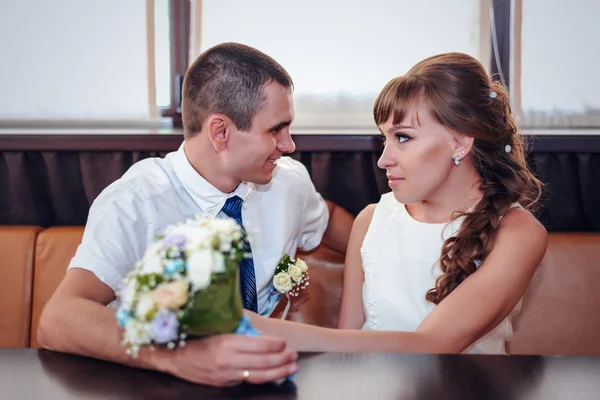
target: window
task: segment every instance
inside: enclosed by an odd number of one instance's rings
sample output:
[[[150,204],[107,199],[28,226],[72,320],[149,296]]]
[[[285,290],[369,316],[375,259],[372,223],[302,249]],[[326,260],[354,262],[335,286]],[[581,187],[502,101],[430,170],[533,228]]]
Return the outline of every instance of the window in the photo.
[[[0,98],[0,119],[22,123],[31,123],[36,120],[49,121],[82,121],[88,125],[95,122],[141,126],[157,126],[157,119],[153,114],[150,96],[146,8],[145,1],[102,0],[98,1],[57,0],[48,1],[19,0],[1,9],[0,17],[1,54],[7,55],[0,65],[0,85],[3,94]]]
[[[234,41],[250,45],[272,56],[290,73],[295,84],[296,128],[374,129],[371,112],[375,96],[391,78],[403,74],[414,64],[424,58],[441,52],[456,51],[468,53],[480,59],[485,65],[489,65],[489,34],[481,34],[489,29],[489,10],[486,1],[472,0],[397,0],[393,1],[377,0],[366,2],[355,0],[307,0],[300,2],[284,2],[277,0],[257,0],[253,1],[236,1],[234,6],[228,1],[202,1],[201,22],[194,35],[201,38],[200,51],[222,42]]]
[[[593,0],[421,0],[329,0],[281,1],[277,0],[229,1],[174,0],[102,1],[51,0],[47,1],[23,0],[12,3],[0,13],[0,36],[19,40],[4,40],[0,45],[2,54],[8,54],[10,62],[0,63],[0,82],[4,95],[0,99],[0,119],[7,121],[70,120],[126,126],[158,126],[159,115],[173,120],[176,127],[180,122],[180,86],[191,57],[220,42],[235,41],[251,45],[271,55],[287,69],[295,82],[296,132],[303,128],[327,132],[374,131],[371,112],[374,97],[390,78],[403,74],[420,59],[442,52],[461,51],[475,56],[492,72],[502,70],[510,89],[513,108],[520,126],[538,132],[543,128],[600,128],[600,85],[596,72],[600,59],[600,25],[594,19],[600,12],[600,2]],[[494,24],[490,24],[490,11],[495,11]]]
[[[567,128],[600,127],[600,84],[598,78],[598,67],[600,63],[600,26],[597,22],[600,11],[600,2],[593,0],[527,0],[522,3],[522,9],[515,9],[517,13],[522,12],[521,37],[521,52],[515,55],[521,71],[515,102],[520,110],[520,125],[526,128]]]

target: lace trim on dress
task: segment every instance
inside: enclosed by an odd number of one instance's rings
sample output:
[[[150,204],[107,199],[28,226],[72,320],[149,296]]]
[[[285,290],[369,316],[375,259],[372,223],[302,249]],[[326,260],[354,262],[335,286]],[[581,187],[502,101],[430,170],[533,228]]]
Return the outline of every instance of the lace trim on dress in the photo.
[[[372,255],[378,253],[380,246],[378,242],[372,243],[365,240],[361,248],[362,263],[366,288],[366,297],[364,301],[367,314],[366,318],[367,320],[367,325],[372,329],[380,329],[379,320],[379,316],[376,310],[377,310],[374,291],[373,287],[376,280],[376,272],[373,261]]]

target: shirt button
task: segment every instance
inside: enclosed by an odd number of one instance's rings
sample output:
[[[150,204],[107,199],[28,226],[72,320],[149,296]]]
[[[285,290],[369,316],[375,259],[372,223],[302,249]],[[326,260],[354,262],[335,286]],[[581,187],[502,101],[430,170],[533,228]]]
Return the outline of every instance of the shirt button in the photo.
[[[214,214],[214,209],[209,209],[208,212],[211,216],[212,215]]]

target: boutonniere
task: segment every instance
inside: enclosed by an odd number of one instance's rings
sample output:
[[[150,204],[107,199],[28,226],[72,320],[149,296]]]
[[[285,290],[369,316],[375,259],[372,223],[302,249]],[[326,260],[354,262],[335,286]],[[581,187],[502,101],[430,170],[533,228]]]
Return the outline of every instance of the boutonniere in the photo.
[[[274,275],[272,279],[272,287],[268,302],[267,309],[260,314],[267,317],[272,313],[275,307],[283,296],[287,296],[288,302],[282,315],[281,319],[285,319],[289,310],[291,303],[290,297],[297,297],[302,289],[306,288],[309,284],[308,266],[301,258],[292,259],[288,254],[284,254],[278,263],[276,267]]]

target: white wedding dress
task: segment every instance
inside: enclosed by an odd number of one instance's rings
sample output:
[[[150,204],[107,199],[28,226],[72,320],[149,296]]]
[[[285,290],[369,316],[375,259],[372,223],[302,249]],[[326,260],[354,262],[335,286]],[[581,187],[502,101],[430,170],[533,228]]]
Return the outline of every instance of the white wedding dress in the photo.
[[[455,235],[460,226],[460,219],[450,224],[445,223],[433,224],[420,222],[412,218],[403,204],[399,203],[391,192],[383,195],[376,206],[372,219],[361,248],[361,253],[365,280],[363,286],[363,304],[366,321],[362,329],[375,330],[414,331],[432,310],[436,306],[425,299],[426,292],[435,286],[435,280],[441,273],[438,262],[443,242],[447,238]],[[509,339],[512,333],[511,319],[521,306],[520,300],[508,317],[479,341],[464,351],[467,353],[505,354],[505,341]],[[516,202],[512,207],[520,207]],[[469,313],[468,309],[460,312]]]

